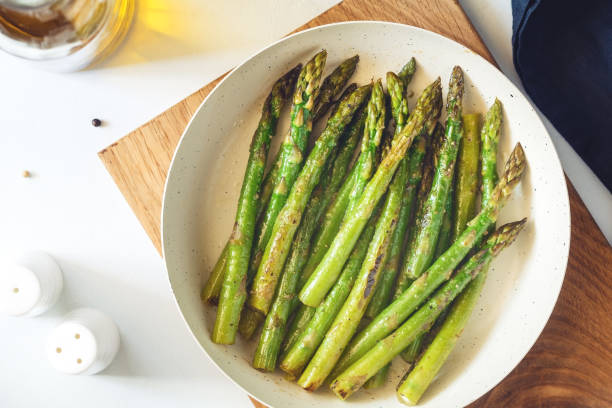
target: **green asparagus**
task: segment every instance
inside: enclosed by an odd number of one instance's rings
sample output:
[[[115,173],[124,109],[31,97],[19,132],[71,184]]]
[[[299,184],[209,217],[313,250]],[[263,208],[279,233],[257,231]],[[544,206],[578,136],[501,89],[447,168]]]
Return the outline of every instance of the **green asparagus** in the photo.
[[[335,235],[346,210],[354,182],[358,174],[356,166],[354,166],[346,178],[342,186],[327,208],[322,218],[321,225],[311,245],[310,254],[301,274],[298,286],[300,289],[305,284],[320,259],[324,254],[324,250]],[[294,343],[296,339],[314,315],[315,309],[302,304],[295,298],[290,309],[292,311],[298,308],[293,320],[286,333],[282,348],[284,353]],[[348,137],[360,137],[363,133],[365,122],[367,115],[367,109],[364,109],[357,121],[352,124],[349,132],[352,136]]]
[[[336,199],[326,212],[321,229],[315,238],[312,252],[303,272],[300,287],[304,285],[324,255],[340,226],[341,221],[355,204],[371,175],[375,165],[378,147],[380,143],[384,124],[384,111],[382,85],[378,81],[374,86],[365,114],[363,129],[363,136],[361,144],[361,152],[356,163]],[[286,341],[287,347],[294,341],[298,334],[298,328],[303,327],[314,314],[314,308],[308,311],[309,305],[303,305],[288,334],[289,338]]]
[[[404,184],[401,199],[397,214],[397,225],[392,235],[388,255],[373,295],[365,311],[365,317],[370,320],[386,307],[389,302],[399,263],[400,254],[404,241],[410,215],[411,198],[413,189],[409,188],[408,179],[412,149],[416,146],[412,145],[407,156],[402,159],[394,177],[404,177]],[[399,133],[403,127],[408,116],[408,104],[405,86],[411,79],[414,72],[415,63],[414,58],[401,70],[407,76],[406,81],[392,73],[387,73],[387,86],[391,102],[391,112],[396,125],[394,133]],[[375,388],[383,385],[386,381],[390,366],[388,364],[366,383],[366,388]]]
[[[432,186],[434,174],[434,170],[439,165],[441,149],[444,147],[444,134],[443,127],[438,124],[434,133],[431,149],[429,150],[425,160],[424,173],[420,187],[417,196],[417,220],[424,220],[423,213]],[[426,333],[418,334],[413,342],[401,354],[403,359],[409,363],[413,363],[420,353],[424,339]],[[436,252],[442,244],[440,244],[440,237],[447,241],[447,237],[442,235],[450,235],[451,227],[450,222],[446,231],[445,220],[448,220],[446,209],[448,205],[453,203],[453,198],[452,193],[454,184],[452,182],[446,199],[442,221],[440,228],[440,236],[436,245]],[[406,282],[401,282],[397,286],[395,296],[396,298],[403,292]],[[418,227],[412,231],[408,245],[409,249],[413,240],[417,239]],[[432,259],[436,259],[449,247],[447,246],[438,254]]]
[[[416,71],[416,61],[413,56],[401,69],[397,76],[401,79],[405,88],[407,88],[408,84],[411,82],[414,75]],[[404,89],[404,93],[407,94],[407,90],[408,89]]]
[[[338,149],[337,155],[332,155],[328,160],[321,181],[313,193],[291,248],[273,304],[267,316],[255,355],[253,364],[255,368],[271,372],[276,366],[276,362],[285,331],[285,326],[291,310],[291,306],[295,297],[300,275],[309,253],[312,236],[324,210],[341,185],[349,166],[359,139],[357,133],[351,132],[345,132],[348,137]],[[358,121],[361,113],[357,112],[354,122]]]
[[[217,305],[223,281],[229,246],[229,242],[227,242],[220,255],[209,276],[201,293],[201,300],[212,305]]]
[[[282,349],[283,361],[284,357],[304,331],[316,312],[316,308],[307,306],[298,301],[297,304],[297,309],[294,314],[292,322],[290,324],[283,340]]]
[[[457,161],[456,188],[454,202],[454,226],[452,236],[453,239],[460,235],[468,221],[472,218],[475,207],[479,178],[478,171],[480,152],[480,136],[479,132],[480,120],[480,114],[463,114],[463,123],[464,135],[461,141]]]
[[[400,210],[403,192],[408,173],[396,171],[386,196],[381,215],[377,222],[375,232],[358,276],[347,299],[338,313],[318,349],[298,381],[299,386],[312,391],[320,386],[331,371],[343,350],[355,332],[373,295],[383,267],[389,253],[389,247],[397,225],[396,221]]]
[[[490,200],[493,190],[498,178],[497,171],[497,151],[502,121],[502,106],[500,100],[496,99],[486,114],[481,132],[481,169],[482,191],[482,203]]]
[[[482,270],[459,297],[450,310],[440,329],[415,367],[403,380],[398,389],[398,395],[401,401],[407,404],[416,404],[448,357],[469,319],[479,297],[486,278],[490,260],[484,263]],[[497,146],[501,129],[501,104],[497,99],[486,116],[484,125],[481,132],[481,139],[482,149],[480,153],[481,163],[481,173],[483,189],[482,206],[487,206],[492,196],[493,187],[497,181]]]
[[[441,110],[441,91],[439,78],[428,86],[420,97],[415,108],[402,131],[394,137],[392,149],[384,158],[364,190],[355,208],[343,222],[339,231],[321,262],[317,267],[300,293],[300,301],[310,306],[318,306],[331,287],[335,283],[342,268],[374,208],[384,193],[392,178],[398,165],[415,138],[431,122],[436,122]]]
[[[274,85],[264,104],[260,120],[251,142],[250,150],[237,208],[234,226],[227,248],[227,259],[216,268],[217,274],[213,269],[213,278],[209,280],[210,284],[205,287],[204,293],[207,300],[213,299],[216,289],[221,281],[221,290],[218,313],[213,334],[213,342],[225,344],[233,344],[240,314],[246,295],[246,288],[243,282],[246,276],[255,227],[257,207],[257,196],[263,177],[266,160],[272,136],[275,132],[280,110],[289,96],[301,67],[298,65],[278,80]],[[223,280],[218,276],[223,274]]]
[[[382,107],[382,88],[379,92],[373,92],[365,114],[363,128],[363,136],[361,146],[361,152],[350,174],[334,202],[327,210],[321,227],[315,237],[310,257],[304,269],[303,276],[308,279],[322,259],[339,229],[343,219],[350,211],[360,196],[365,185],[371,176],[376,162],[376,157],[382,134],[382,119],[384,115]]]
[[[402,199],[399,212],[397,218],[397,226],[393,235],[388,257],[383,269],[380,279],[365,315],[370,319],[375,317],[389,302],[392,288],[394,283],[407,228],[409,220],[414,188],[410,188],[413,184],[409,178],[409,171],[411,166],[412,150],[415,146],[413,145],[404,159],[400,162],[396,174],[400,173],[405,174],[406,183],[403,189]],[[395,132],[399,133],[404,126],[408,115],[407,98],[406,100],[404,84],[399,77],[392,73],[387,73],[387,85],[392,103],[392,113],[396,126]]]
[[[239,332],[243,339],[250,340],[266,317],[259,312],[252,309],[245,307],[242,311],[240,319],[238,328]]]
[[[441,283],[448,279],[453,270],[495,222],[501,209],[511,194],[512,190],[520,180],[526,166],[526,162],[523,150],[519,142],[512,152],[506,164],[503,176],[496,186],[487,205],[483,207],[479,214],[469,222],[467,228],[449,248],[429,268],[425,273],[411,284],[409,288],[405,291],[370,323],[367,328],[358,334],[353,340],[338,363],[334,372],[338,374],[362,356],[379,341],[401,324]]]
[[[314,188],[318,184],[324,165],[345,129],[358,109],[370,94],[373,86],[367,85],[359,88],[349,95],[341,102],[333,116],[328,120],[326,128],[318,138],[291,190],[284,206],[278,215],[252,286],[248,303],[249,307],[266,315],[272,302],[278,281],[293,241],[294,236],[300,224],[303,212]]]
[[[390,368],[392,367],[390,362],[383,367],[362,386],[366,389],[373,389],[378,388],[384,386],[387,381]]]
[[[330,74],[323,82],[320,89],[320,94],[325,92],[326,98],[319,96],[315,102],[313,120],[314,122],[321,118],[331,107],[336,106],[339,101],[347,94],[357,88],[357,84],[352,84],[347,87],[342,95],[335,102],[330,99],[337,95],[353,73],[358,61],[358,56],[355,56],[345,61]],[[257,224],[261,224],[264,218],[263,214],[266,210],[271,196],[278,178],[280,163],[280,156],[282,150],[277,153],[269,171],[265,174],[259,194],[257,217],[256,216]],[[212,304],[217,303],[223,280],[225,264],[229,246],[229,241],[224,248],[214,267],[202,293],[202,300]],[[248,327],[253,328],[253,319],[246,318],[247,320],[241,318],[243,328]],[[249,268],[247,278],[247,284],[251,281],[253,273],[257,272]],[[301,68],[301,63],[297,69],[296,76]],[[246,332],[241,331],[244,337]],[[248,325],[245,321],[249,321]]]
[[[385,126],[385,114],[386,112],[382,84],[379,79],[375,84],[367,109],[367,114],[362,142],[362,150],[355,165],[357,173],[349,199],[346,211],[349,215],[355,206],[374,170],[377,160],[377,155]]]
[[[359,61],[359,56],[356,55],[344,61],[328,76],[322,82],[319,93],[315,101],[315,106],[313,116],[313,121],[315,122],[325,114],[333,104],[333,98],[343,89],[354,72]]]
[[[202,293],[202,300],[212,304],[217,303],[223,279],[223,274],[229,246],[229,241],[224,248],[214,267]],[[264,218],[262,214],[266,209],[274,188],[275,184],[278,179],[280,150],[275,157],[272,165],[269,171],[265,174],[259,194],[257,217],[258,221]],[[331,101],[325,106],[317,105],[317,102],[324,103],[319,98],[315,103],[315,111],[321,113],[313,116],[313,123],[322,117],[327,110],[333,111],[343,97],[356,89],[357,85],[354,83],[347,87],[337,101]],[[337,72],[335,71],[325,79],[332,84],[339,85],[338,79],[331,81],[330,78]],[[249,269],[247,282],[251,281],[252,275],[255,271]],[[332,97],[336,95],[339,90],[337,86],[333,88],[335,92]],[[341,74],[349,74],[345,70]]]
[[[423,207],[419,212],[420,217],[414,237],[408,250],[400,276],[402,278],[398,283],[399,291],[405,290],[410,279],[416,279],[427,269],[432,262],[442,220],[443,210],[451,183],[453,179],[454,169],[459,143],[461,139],[461,115],[463,91],[463,75],[460,67],[455,66],[452,71],[447,99],[447,111],[448,117],[446,122],[445,137],[440,150],[432,184],[428,197]]]
[[[285,372],[294,378],[298,377],[317,349],[323,339],[334,319],[350,292],[367,252],[368,246],[374,234],[377,218],[375,214],[368,222],[344,267],[341,276],[323,302],[316,308],[309,308],[314,311],[312,317],[299,334],[283,358],[280,367]]]
[[[332,101],[330,106],[328,109],[330,113],[329,117],[331,118],[339,106],[341,100],[342,100],[357,89],[358,85],[355,83],[351,83],[351,84],[347,86],[336,101]]]
[[[284,204],[296,178],[302,166],[312,126],[312,117],[315,100],[318,94],[322,71],[326,63],[327,52],[323,50],[317,54],[304,66],[298,78],[293,98],[290,129],[281,146],[278,160],[279,168],[275,185],[267,207],[259,224],[259,234],[256,239],[251,258],[251,271],[257,271],[271,235],[277,217]]]
[[[444,208],[444,213],[434,257],[436,259],[449,247],[451,243],[453,223],[453,218],[455,190],[455,184],[453,183],[450,187],[448,196]]]
[[[499,253],[504,248],[510,245],[521,230],[526,220],[524,219],[520,221],[504,225],[491,236],[476,254],[469,259],[446,284],[436,291],[433,297],[428,301],[413,315],[390,335],[381,340],[365,354],[351,365],[334,380],[330,387],[334,393],[342,399],[345,399],[360,388],[363,384],[412,342],[416,335],[428,329],[445,307],[449,305],[454,299],[481,270],[484,264]]]

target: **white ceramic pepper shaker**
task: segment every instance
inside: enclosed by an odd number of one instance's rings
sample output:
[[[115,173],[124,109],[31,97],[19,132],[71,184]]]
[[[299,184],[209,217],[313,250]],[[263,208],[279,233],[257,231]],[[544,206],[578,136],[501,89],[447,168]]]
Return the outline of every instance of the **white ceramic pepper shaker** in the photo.
[[[46,311],[56,303],[63,289],[63,279],[61,269],[52,257],[43,251],[31,251],[22,255],[16,263],[1,265],[0,270],[0,314],[12,316],[36,316]]]
[[[46,349],[47,356],[54,368],[61,372],[68,374],[94,374],[103,370],[110,364],[116,355],[119,348],[120,339],[117,327],[113,321],[105,314],[97,310],[89,308],[81,308],[70,312],[62,323],[53,330],[47,342]]]

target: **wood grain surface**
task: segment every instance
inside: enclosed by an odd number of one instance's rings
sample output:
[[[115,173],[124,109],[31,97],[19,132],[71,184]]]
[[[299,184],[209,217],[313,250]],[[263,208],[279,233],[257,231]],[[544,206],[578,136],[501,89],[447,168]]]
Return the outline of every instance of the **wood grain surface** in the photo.
[[[566,276],[560,296],[551,318],[539,339],[521,363],[498,386],[475,402],[471,407],[612,407],[612,256],[612,250],[568,179],[572,224],[571,248]],[[163,189],[172,154],[187,123],[204,98],[220,82],[220,77],[99,153],[101,159],[156,247],[161,252],[160,219]],[[379,20],[405,23],[436,32],[467,46],[493,63],[493,58],[458,3],[453,0],[375,0],[345,0],[297,30],[335,22],[357,20]],[[264,408],[263,404],[253,401],[256,407]]]

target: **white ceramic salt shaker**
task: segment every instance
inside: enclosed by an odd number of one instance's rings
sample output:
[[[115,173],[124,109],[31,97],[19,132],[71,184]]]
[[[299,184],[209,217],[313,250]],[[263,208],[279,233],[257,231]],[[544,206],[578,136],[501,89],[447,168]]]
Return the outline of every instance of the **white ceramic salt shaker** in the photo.
[[[63,279],[61,269],[53,258],[45,252],[39,251],[32,251],[24,254],[15,263],[5,264],[0,267],[0,314],[12,316],[36,316],[46,311],[56,303],[63,289]]]
[[[61,372],[68,374],[94,374],[103,370],[110,364],[116,355],[119,348],[120,340],[118,329],[114,322],[105,314],[97,310],[89,308],[82,308],[70,312],[62,323],[53,330],[47,342],[46,349],[47,356],[54,368]]]

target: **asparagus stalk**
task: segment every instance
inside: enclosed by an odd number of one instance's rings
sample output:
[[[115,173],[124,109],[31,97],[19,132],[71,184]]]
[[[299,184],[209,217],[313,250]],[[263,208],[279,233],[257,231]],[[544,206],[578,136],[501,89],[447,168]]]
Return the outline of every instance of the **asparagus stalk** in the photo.
[[[357,88],[356,83],[350,84],[334,102],[333,98],[340,93],[340,92],[354,72],[359,59],[357,55],[345,61],[339,66],[327,77],[323,81],[319,90],[319,95],[315,101],[313,119],[313,124],[321,119],[328,110],[333,113],[339,102],[342,99]],[[280,164],[280,155],[281,151],[279,151],[276,156],[272,167],[265,177],[260,194],[260,198],[263,206],[258,214],[258,219],[266,208],[277,181]]]
[[[374,235],[377,218],[375,214],[368,222],[344,267],[341,276],[323,302],[316,308],[304,307],[313,311],[312,317],[299,334],[283,358],[280,367],[285,372],[293,378],[297,378],[309,361],[319,346],[333,321],[349,294],[366,255],[370,241]]]
[[[358,134],[354,132],[344,132],[349,136],[338,150],[338,154],[330,158],[326,164],[326,169],[320,183],[313,193],[294,241],[292,245],[290,254],[284,269],[275,299],[267,316],[263,330],[254,358],[253,366],[261,370],[272,371],[276,366],[276,362],[285,330],[285,326],[291,310],[291,306],[295,297],[300,275],[309,253],[311,240],[323,211],[339,188],[346,174],[358,142]],[[357,114],[353,122],[359,121],[360,113]]]
[[[240,319],[239,324],[238,330],[243,339],[247,340],[247,341],[251,339],[264,320],[265,316],[258,312],[245,306],[242,311]]]
[[[271,139],[274,135],[279,116],[283,106],[289,97],[302,66],[303,65],[299,64],[283,76],[274,84],[273,90],[264,103],[262,114],[256,133],[268,131],[270,132],[268,143],[266,149],[266,155],[268,150]],[[201,296],[202,300],[211,304],[217,304],[223,281],[229,248],[229,240],[228,240],[217,261],[202,291]],[[270,179],[271,171],[264,178],[261,184],[261,190],[254,201],[256,208],[256,220],[258,219],[263,205],[267,205],[269,194],[266,196],[263,192],[269,190],[271,194]],[[275,93],[275,101],[269,97]],[[263,159],[265,171],[265,161],[266,157],[265,155]]]
[[[357,55],[346,60],[324,79],[319,91],[319,95],[315,101],[313,118],[313,122],[317,121],[331,108],[335,105],[347,94],[357,88],[356,84],[350,84],[336,102],[332,100],[340,92],[354,72],[359,59]],[[269,172],[265,174],[259,194],[257,217],[257,224],[260,228],[264,218],[263,214],[267,209],[269,201],[279,177],[280,160],[281,150],[276,154]],[[212,304],[216,304],[220,293],[229,243],[227,243],[214,267],[202,293],[202,300]],[[241,334],[247,334],[242,330],[248,330],[252,335],[252,330],[244,328],[254,328],[252,315],[246,312],[251,318],[241,319]],[[248,271],[247,284],[251,281],[254,271],[251,267]],[[298,70],[302,67],[300,63]]]
[[[411,81],[416,71],[416,61],[414,57],[413,57],[405,64],[397,75],[402,82],[405,88],[406,88]],[[404,93],[407,94],[407,89],[404,88]]]
[[[433,183],[434,171],[439,161],[439,155],[444,139],[444,127],[438,123],[436,126],[432,135],[431,142],[427,147],[425,152],[420,183],[416,192],[415,209],[412,224],[412,228],[409,232],[405,246],[405,251],[404,258],[407,258],[410,249],[413,245],[413,241],[417,239],[421,222],[424,218],[425,205]],[[398,298],[413,281],[399,271],[397,276],[393,299]]]
[[[441,226],[443,210],[453,178],[454,168],[461,136],[461,116],[463,89],[463,75],[460,67],[455,66],[451,75],[447,100],[447,117],[445,137],[441,147],[432,185],[427,199],[420,213],[421,217],[417,226],[415,234],[407,253],[398,284],[398,291],[405,290],[410,279],[416,279],[427,269],[432,262]]]
[[[338,95],[354,71],[359,58],[357,55],[344,62],[332,72],[329,76],[324,79],[319,91],[319,96],[315,101],[313,119],[313,124],[322,118],[328,110],[333,111],[337,107],[340,100],[357,88],[357,84],[353,83],[346,88],[338,98],[339,99],[333,102],[332,98]],[[258,220],[262,214],[261,214],[266,208],[277,181],[280,164],[279,160],[281,151],[279,151],[274,160],[273,165],[265,177],[260,194],[260,198],[262,206],[258,214]],[[352,70],[348,69],[353,62],[355,64]],[[324,99],[321,95],[323,94],[327,95]],[[328,96],[331,99],[327,100]]]
[[[375,375],[370,378],[366,382],[363,386],[366,389],[373,389],[381,387],[385,385],[391,366],[391,362],[380,369]]]
[[[288,352],[293,346],[306,328],[316,312],[316,308],[305,305],[298,301],[297,304],[299,306],[294,314],[293,319],[288,329],[283,342],[282,349],[283,361]]]
[[[281,151],[278,151],[274,159],[274,163],[269,171],[264,178],[259,197],[263,206],[257,214],[258,219],[261,217],[262,213],[267,207],[275,185],[278,178],[278,172],[280,165],[279,160]],[[313,123],[317,122],[328,110],[333,113],[333,112],[340,102],[347,95],[357,89],[357,84],[352,83],[343,91],[338,100],[326,102],[326,106],[319,105],[324,102],[319,97],[315,102],[314,112],[321,112],[318,115],[315,113],[312,118]],[[323,84],[319,90],[319,96],[327,90],[324,89],[325,81],[330,82],[330,78],[337,72],[333,71],[323,82]],[[338,89],[334,89],[334,93],[332,97],[338,94],[342,88]]]
[[[510,245],[521,230],[526,220],[524,219],[520,221],[504,225],[491,236],[476,254],[471,257],[457,272],[453,278],[436,291],[433,297],[396,330],[391,334],[380,341],[359,359],[352,364],[333,381],[331,388],[340,398],[345,399],[360,388],[363,384],[412,342],[416,335],[428,329],[439,315],[481,270],[484,265],[504,248]]]
[[[229,247],[229,242],[227,242],[220,255],[209,276],[201,293],[201,300],[206,303],[213,305],[217,304],[223,281]]]
[[[409,220],[414,189],[409,187],[408,181],[412,151],[415,147],[414,143],[407,155],[400,163],[394,177],[404,177],[406,185],[402,187],[402,194],[397,216],[397,225],[391,238],[389,253],[372,298],[365,312],[365,316],[369,321],[389,304],[392,288],[397,274],[401,250],[405,239],[405,235]],[[415,68],[415,62],[413,57],[404,67],[400,73],[404,73],[405,79],[392,73],[387,73],[387,86],[391,102],[391,112],[396,125],[395,132],[399,133],[403,127],[408,116],[408,104],[405,86],[412,78]],[[365,384],[366,388],[376,388],[382,386],[386,381],[390,365],[387,365]]]
[[[313,121],[315,122],[325,114],[333,104],[333,98],[339,94],[355,71],[360,57],[356,55],[344,61],[328,76],[322,82],[319,93],[315,101],[315,107],[313,117]]]
[[[495,185],[498,179],[497,170],[497,153],[502,121],[502,106],[500,101],[496,98],[486,115],[481,132],[481,169],[482,191],[482,202],[485,203],[491,199]]]
[[[301,278],[300,287],[303,287],[327,251],[339,228],[342,220],[354,205],[361,194],[365,184],[371,176],[375,163],[384,125],[384,103],[381,83],[377,82],[375,85],[363,119],[363,136],[361,146],[361,152],[357,161],[336,199],[326,212],[322,226],[315,238],[312,251]],[[314,308],[308,310],[311,306],[303,305],[290,329],[287,340],[285,342],[287,348],[292,344],[314,314]]]
[[[448,357],[467,323],[478,300],[487,275],[490,259],[483,264],[482,270],[478,275],[467,287],[452,306],[440,329],[413,370],[407,375],[398,388],[398,396],[402,402],[411,405],[416,404],[428,387]],[[501,104],[497,99],[487,114],[481,134],[482,149],[480,153],[482,182],[483,188],[482,205],[486,207],[491,199],[493,187],[497,181],[497,146],[501,129]]]
[[[357,110],[369,95],[372,89],[371,84],[359,88],[349,95],[341,102],[333,116],[328,120],[326,128],[317,140],[291,190],[284,206],[280,212],[275,223],[251,289],[251,295],[248,300],[249,307],[266,315],[272,303],[277,284],[303,213],[314,187],[318,184],[322,170],[333,149],[336,145],[345,128],[349,123]]]
[[[461,141],[457,161],[456,188],[454,200],[454,226],[452,236],[453,240],[464,230],[467,223],[473,216],[475,208],[479,177],[478,172],[480,152],[480,114],[463,114],[463,123],[464,135]]]
[[[339,231],[323,259],[300,292],[300,301],[310,306],[318,306],[336,280],[357,239],[376,205],[384,193],[391,180],[396,169],[415,137],[431,122],[435,122],[440,114],[441,96],[440,82],[439,78],[426,88],[418,101],[415,109],[410,116],[405,127],[394,139],[391,150],[383,159],[372,178],[367,185],[355,208],[343,222]]]
[[[275,185],[267,207],[259,225],[259,231],[251,258],[251,271],[257,271],[271,235],[277,217],[282,208],[302,166],[312,126],[312,119],[314,102],[318,94],[322,71],[326,63],[327,52],[323,50],[314,56],[303,68],[298,79],[293,97],[293,104],[291,112],[291,122],[290,129],[281,146],[279,156],[279,169]]]
[[[361,152],[354,167],[334,202],[326,212],[321,228],[315,237],[312,252],[304,270],[302,286],[318,265],[329,248],[329,246],[339,230],[343,218],[351,211],[371,176],[376,162],[377,151],[381,141],[383,126],[384,114],[382,88],[380,86],[379,91],[373,92],[365,113]]]
[[[314,238],[310,255],[303,272],[302,276],[306,278],[310,276],[317,266],[325,254],[331,242],[337,233],[347,208],[355,180],[359,176],[357,167],[355,164],[334,200],[326,210],[325,214],[322,219],[321,225]],[[367,115],[364,115],[361,125],[362,130],[365,123],[365,119]]]
[[[519,142],[511,154],[506,164],[503,176],[496,186],[487,205],[483,207],[479,214],[469,222],[467,228],[449,248],[432,265],[429,269],[416,280],[363,330],[354,338],[337,365],[334,373],[338,374],[362,356],[380,340],[389,334],[396,328],[443,282],[448,279],[454,269],[495,222],[501,209],[511,194],[512,190],[519,182],[526,165],[524,152]]]
[[[408,155],[400,162],[396,174],[405,174],[406,182],[403,191],[399,212],[397,216],[397,226],[394,232],[387,261],[384,265],[379,282],[365,314],[368,318],[372,319],[388,304],[395,279],[407,227],[409,222],[412,199],[415,189],[410,187],[414,185],[409,177],[413,152],[414,144],[409,151]],[[391,100],[393,118],[396,123],[395,133],[399,133],[404,126],[408,115],[407,99],[403,82],[400,77],[390,72],[387,76],[387,85]],[[404,68],[415,61],[412,59]]]
[[[409,150],[408,171],[408,181],[402,199],[402,208],[398,221],[398,230],[405,231],[405,225],[409,216],[413,202],[414,193],[420,181],[421,170],[425,147],[425,139],[419,136]],[[409,83],[416,68],[415,61],[413,57],[402,69],[404,76],[401,83],[394,78],[395,84],[391,84],[393,97],[392,102],[392,114],[396,124],[396,133],[402,129],[408,116],[408,107],[398,95],[405,94],[405,86]],[[290,347],[304,331],[306,326],[314,316],[315,308],[303,304],[297,313],[285,339],[284,352],[287,353]],[[326,238],[318,242],[327,244],[321,244],[319,254],[313,254],[306,268],[311,273],[323,256],[335,234],[340,226],[340,217],[328,217],[338,221],[332,228],[326,229],[326,223],[321,231],[329,231]],[[377,287],[373,300],[381,296]],[[309,274],[304,273],[303,278],[308,278]],[[346,184],[353,183],[352,178]],[[348,294],[348,290],[342,301],[342,303]],[[403,237],[398,239],[403,243]],[[314,348],[308,358],[314,353]],[[343,270],[340,281],[345,272]],[[303,365],[298,370],[301,372]],[[353,258],[352,254],[349,259]],[[333,314],[337,313],[336,309]]]
[[[243,282],[247,272],[255,227],[258,200],[257,195],[261,185],[265,168],[265,164],[272,136],[275,132],[277,123],[281,108],[289,96],[301,67],[299,64],[278,80],[274,85],[264,104],[260,121],[252,139],[250,150],[237,208],[234,227],[227,248],[225,261],[215,268],[210,284],[205,286],[204,295],[207,300],[213,299],[220,282],[222,287],[218,316],[215,325],[218,329],[213,332],[213,341],[225,344],[230,344],[234,342],[239,315],[246,296],[246,289]],[[219,275],[224,275],[222,280]]]
[[[347,86],[336,101],[332,101],[330,106],[328,109],[330,113],[329,117],[331,118],[339,107],[341,101],[353,92],[359,87],[356,83],[351,83],[351,84]]]
[[[264,316],[257,312],[248,308],[243,311],[243,316],[240,321],[239,328],[241,335],[247,340],[251,338],[255,330],[263,320]],[[348,133],[347,139],[352,139],[357,138],[361,135],[363,126],[365,121],[365,111],[363,108],[360,118],[352,123]],[[339,104],[339,101],[352,92],[357,88],[357,84],[350,84],[343,92],[338,101],[334,102],[330,110],[331,111],[330,118]],[[308,270],[304,270],[301,274],[298,288],[303,285],[308,276]],[[289,309],[289,314],[291,314],[299,304],[298,298],[294,298]],[[344,185],[338,195],[334,194],[329,200],[333,200],[337,196],[342,196],[344,189]],[[327,208],[330,202],[326,199],[322,207]],[[301,322],[295,319],[292,328]],[[348,197],[348,190],[345,195]],[[294,328],[293,331],[297,330]]]
[[[436,259],[449,247],[452,241],[453,215],[454,209],[455,185],[453,182],[450,187],[449,194],[444,206],[444,213],[434,257]]]
[[[377,155],[382,139],[383,133],[385,126],[385,117],[386,111],[382,84],[379,79],[375,84],[367,109],[367,114],[362,142],[362,149],[355,166],[357,175],[353,184],[345,214],[350,214],[362,193],[365,186],[371,177],[377,162]]]
[[[298,286],[300,289],[305,284],[320,259],[324,254],[324,250],[335,234],[344,215],[357,172],[357,167],[354,166],[338,192],[325,211],[319,230],[311,244],[310,254],[301,274]],[[284,339],[282,349],[284,353],[294,342],[314,315],[315,309],[302,304],[295,297],[290,309],[292,313],[299,306],[297,311]],[[367,109],[364,109],[356,122],[352,124],[351,129],[349,129],[350,137],[360,137],[363,133],[365,122],[367,115]]]
[[[422,349],[425,338],[429,330],[427,330],[422,332],[415,336],[414,340],[410,343],[406,349],[401,352],[402,359],[408,363],[412,363],[416,362],[419,356]]]
[[[396,227],[396,220],[398,216],[401,204],[403,188],[406,183],[407,172],[396,172],[390,185],[383,207],[382,213],[376,224],[376,229],[360,271],[353,287],[347,299],[335,318],[331,326],[318,349],[297,383],[304,388],[312,391],[317,389],[329,374],[340,357],[343,350],[355,332],[372,297],[380,276],[380,273],[388,255],[390,243]]]
[[[444,145],[444,132],[442,126],[438,125],[432,143],[432,149],[428,152],[430,157],[426,157],[426,162],[423,179],[417,197],[418,220],[424,219],[423,212],[432,186],[434,174],[434,169],[439,165],[441,149]],[[437,259],[441,253],[448,249],[448,245],[442,249],[441,247],[440,238],[448,242],[452,226],[447,215],[447,207],[453,203],[453,188],[454,184],[452,181],[444,208],[444,212],[442,222],[440,229],[440,237],[436,245],[436,251],[441,250],[439,254],[432,259]],[[424,341],[425,333],[418,335],[410,346],[402,352],[402,358],[409,363],[413,363],[417,358],[421,350]],[[403,291],[404,285],[398,285],[395,295],[397,298]],[[418,237],[416,228],[410,238],[409,245]],[[447,230],[445,227],[445,221],[449,222]],[[448,213],[452,215],[452,211]]]

